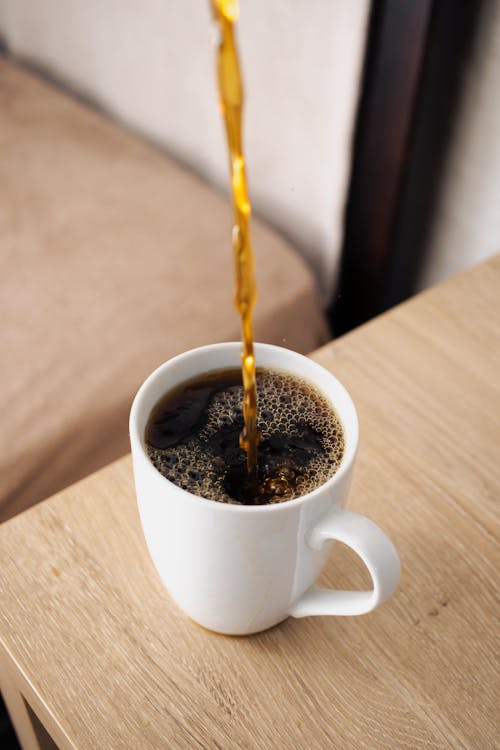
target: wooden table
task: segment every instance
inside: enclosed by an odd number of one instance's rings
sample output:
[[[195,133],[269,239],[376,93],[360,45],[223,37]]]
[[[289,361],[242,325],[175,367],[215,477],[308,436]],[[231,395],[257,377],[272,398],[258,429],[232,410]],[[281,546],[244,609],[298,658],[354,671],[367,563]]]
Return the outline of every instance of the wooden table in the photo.
[[[95,750],[181,748],[412,748],[493,748],[498,739],[497,610],[495,599],[499,558],[495,540],[500,482],[500,257],[420,296],[315,353],[314,358],[345,382],[359,408],[362,438],[350,507],[365,513],[384,526],[399,547],[404,571],[398,593],[382,608],[365,617],[290,619],[271,631],[245,639],[216,636],[192,623],[172,604],[147,554],[134,499],[130,458],[124,458],[0,527],[0,629],[3,691],[25,748],[52,747],[47,731],[59,747]],[[364,586],[366,575],[352,554],[337,545],[323,582],[344,588]]]

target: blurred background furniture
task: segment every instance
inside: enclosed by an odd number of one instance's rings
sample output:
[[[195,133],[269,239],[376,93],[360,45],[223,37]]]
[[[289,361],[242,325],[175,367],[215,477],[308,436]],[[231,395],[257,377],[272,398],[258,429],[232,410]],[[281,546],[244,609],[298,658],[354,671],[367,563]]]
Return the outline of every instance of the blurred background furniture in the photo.
[[[500,147],[495,135],[500,125],[500,110],[495,93],[499,85],[500,6],[497,0],[457,3],[451,0],[360,0],[355,3],[293,3],[277,0],[265,4],[241,0],[240,38],[247,94],[245,137],[254,208],[302,255],[314,272],[321,299],[336,333],[345,331],[422,288],[490,255],[498,248]],[[148,0],[140,5],[129,0],[79,3],[75,0],[0,0],[0,33],[10,54],[76,93],[165,150],[224,193],[227,185],[225,144],[215,101],[209,4],[190,0]]]
[[[229,210],[224,199],[194,175],[137,138],[122,131],[109,120],[8,61],[0,61],[0,223],[2,278],[0,348],[4,356],[1,373],[0,408],[2,415],[0,462],[0,518],[8,517],[128,451],[128,414],[133,394],[152,369],[180,351],[207,343],[240,338],[239,322],[231,303],[233,290]],[[328,339],[327,327],[315,289],[312,272],[286,242],[257,219],[253,228],[260,299],[255,322],[256,337],[306,352]]]
[[[314,271],[325,303],[333,290],[342,237],[342,216],[350,168],[350,145],[358,98],[370,4],[369,0],[328,3],[291,2],[280,0],[265,3],[242,0],[238,31],[245,82],[245,144],[253,209],[267,219],[302,254]],[[224,193],[228,184],[226,147],[217,104],[213,35],[209,0],[148,0],[142,4],[129,0],[88,0],[84,4],[76,0],[0,0],[0,30],[12,55],[102,109],[123,125],[158,145]]]

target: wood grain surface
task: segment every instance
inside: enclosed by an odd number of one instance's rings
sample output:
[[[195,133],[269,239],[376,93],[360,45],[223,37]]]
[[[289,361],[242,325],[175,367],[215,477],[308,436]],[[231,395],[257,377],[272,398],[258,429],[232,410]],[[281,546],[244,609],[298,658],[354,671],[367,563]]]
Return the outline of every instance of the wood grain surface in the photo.
[[[397,594],[379,610],[363,617],[292,619],[258,636],[235,638],[214,635],[191,622],[172,604],[147,554],[135,503],[130,458],[124,458],[0,527],[0,631],[4,689],[19,691],[61,749],[260,748],[340,748],[371,749],[470,748],[482,750],[498,747],[498,515],[500,487],[500,256],[390,312],[315,353],[314,358],[338,376],[349,389],[360,412],[361,445],[349,507],[369,515],[389,532],[400,552],[404,571]],[[337,545],[321,582],[341,588],[362,587],[367,576],[352,553]]]

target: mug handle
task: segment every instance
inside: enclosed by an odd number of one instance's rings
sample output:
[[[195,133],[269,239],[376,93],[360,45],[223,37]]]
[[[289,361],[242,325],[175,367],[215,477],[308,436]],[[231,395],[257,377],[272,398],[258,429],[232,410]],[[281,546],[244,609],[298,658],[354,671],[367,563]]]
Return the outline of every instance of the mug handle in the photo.
[[[397,587],[400,577],[401,566],[397,551],[388,536],[373,522],[364,516],[354,512],[336,509],[325,516],[306,537],[307,544],[314,550],[319,550],[326,540],[337,540],[352,548],[359,556],[367,567],[373,582],[373,589],[369,591],[349,591],[322,589],[313,584],[301,597],[295,601],[289,611],[290,615],[296,618],[315,615],[359,615],[369,612],[390,597]]]

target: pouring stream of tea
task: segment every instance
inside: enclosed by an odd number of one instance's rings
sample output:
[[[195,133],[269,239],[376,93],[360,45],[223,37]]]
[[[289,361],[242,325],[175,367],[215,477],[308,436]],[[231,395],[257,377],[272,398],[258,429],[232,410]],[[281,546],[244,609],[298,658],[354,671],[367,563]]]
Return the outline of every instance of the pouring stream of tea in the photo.
[[[257,421],[257,404],[255,366],[252,324],[252,316],[256,298],[256,288],[254,274],[254,261],[250,233],[251,206],[248,197],[242,142],[243,89],[233,26],[238,17],[238,5],[236,0],[211,0],[213,14],[220,32],[217,53],[217,66],[221,112],[224,118],[230,161],[230,172],[234,221],[232,238],[235,281],[235,305],[241,317],[242,339],[242,376],[244,391],[243,413],[244,419],[244,429],[240,438],[240,445],[247,453],[247,467],[250,483],[257,483],[257,447],[260,437]]]

